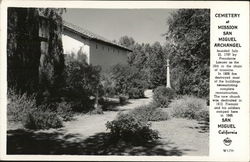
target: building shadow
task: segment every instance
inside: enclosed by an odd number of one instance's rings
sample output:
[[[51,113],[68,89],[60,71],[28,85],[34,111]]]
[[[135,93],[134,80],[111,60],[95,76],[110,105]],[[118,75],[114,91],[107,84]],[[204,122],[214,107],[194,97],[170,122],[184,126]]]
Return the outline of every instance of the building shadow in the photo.
[[[99,155],[150,155],[173,156],[180,156],[184,154],[184,152],[191,150],[186,149],[181,149],[174,147],[169,143],[165,143],[163,144],[158,141],[150,141],[142,143],[131,143],[120,140],[116,140],[108,133],[98,133],[92,136],[85,138],[78,134],[66,134],[62,131],[46,132],[36,132],[28,130],[22,129],[17,130],[9,130],[7,133],[7,154],[28,154],[32,155],[36,154],[43,155]]]

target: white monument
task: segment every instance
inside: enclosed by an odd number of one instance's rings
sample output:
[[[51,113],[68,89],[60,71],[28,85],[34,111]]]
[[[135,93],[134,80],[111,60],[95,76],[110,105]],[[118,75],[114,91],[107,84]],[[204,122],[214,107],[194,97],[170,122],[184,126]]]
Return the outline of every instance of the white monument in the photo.
[[[167,81],[166,82],[166,86],[167,88],[171,88],[170,81],[170,76],[169,63],[169,59],[167,59],[167,70],[166,77]]]

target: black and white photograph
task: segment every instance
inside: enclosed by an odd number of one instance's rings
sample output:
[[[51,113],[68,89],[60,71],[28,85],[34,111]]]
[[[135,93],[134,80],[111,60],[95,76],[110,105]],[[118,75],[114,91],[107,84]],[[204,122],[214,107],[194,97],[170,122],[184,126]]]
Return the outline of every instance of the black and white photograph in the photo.
[[[7,7],[7,14],[7,110],[6,155],[101,155],[110,156],[114,155],[125,156],[209,156],[209,127],[210,117],[209,113],[210,71],[210,9],[201,8],[73,8]]]

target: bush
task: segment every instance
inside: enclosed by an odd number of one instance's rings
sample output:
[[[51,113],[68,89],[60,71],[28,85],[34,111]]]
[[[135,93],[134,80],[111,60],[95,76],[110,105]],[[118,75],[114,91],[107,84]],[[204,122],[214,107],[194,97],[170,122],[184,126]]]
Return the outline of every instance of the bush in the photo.
[[[172,111],[172,115],[175,117],[178,117],[192,119],[198,119],[199,117],[199,116],[198,112],[204,110],[208,109],[207,108],[206,104],[206,100],[204,99],[199,98],[192,96],[183,96],[182,98],[178,99],[175,100],[170,103],[169,107],[170,107]],[[201,112],[201,114],[199,115],[206,116],[206,112]]]
[[[105,72],[107,73],[102,73],[101,78],[101,83],[105,98],[106,97],[114,97],[116,95],[115,82],[112,78],[111,74],[109,73],[111,72]]]
[[[157,87],[154,91],[153,97],[153,101],[155,105],[155,106],[160,107],[167,107],[171,101],[175,96],[176,95],[174,90],[170,88],[167,88],[163,86],[161,86]]]
[[[134,109],[129,112],[129,114],[130,114],[137,117],[138,118],[142,120],[151,121],[162,121],[170,119],[170,115],[168,113],[161,110],[158,108],[152,106],[154,105],[149,105],[145,106],[141,106]]]
[[[62,118],[64,122],[65,121],[69,121],[73,119],[73,113],[72,109],[71,104],[64,102],[59,102],[61,103],[57,103],[56,106],[56,114]]]
[[[95,102],[94,98],[96,98],[92,96],[96,96],[97,90],[99,93],[99,97],[101,97],[100,75],[101,68],[99,66],[95,66],[89,65],[85,62],[83,62],[76,60],[71,60],[71,62],[66,63],[65,73],[66,81],[66,86],[64,90],[64,95],[65,101],[71,104],[74,111],[81,112],[88,112],[88,111],[93,109]]]
[[[73,119],[73,112],[71,104],[68,103],[64,101],[63,102],[59,102],[51,103],[47,104],[39,105],[37,109],[40,111],[46,112],[48,112],[46,111],[55,113],[58,117],[64,121],[69,121]]]
[[[128,92],[129,98],[134,99],[143,98],[144,96],[144,89],[134,88],[132,88],[128,90]]]
[[[118,64],[113,67],[112,68],[112,79],[114,80],[115,84],[115,90],[117,94],[125,94],[130,96],[130,98],[139,98],[144,97],[144,91],[147,86],[147,82],[145,80],[143,73],[138,68],[126,65],[122,65]]]
[[[14,122],[22,121],[23,117],[31,110],[36,108],[36,104],[35,97],[34,95],[28,96],[25,92],[24,94],[20,94],[16,93],[13,89],[8,89],[7,96],[8,100],[7,107],[7,113],[8,121],[16,121]]]
[[[159,110],[161,109],[156,109],[153,113],[151,117],[150,116],[149,121],[163,121],[168,120],[172,117],[169,115],[170,114],[164,111]]]
[[[28,96],[25,92],[24,94],[20,94],[16,93],[13,89],[9,89],[8,92],[8,106],[7,104],[8,121],[21,122],[25,128],[32,129],[42,129],[57,128],[62,127],[62,120],[66,121],[72,119],[73,115],[71,107],[71,105],[66,103],[67,102],[56,103],[52,103],[50,104],[37,106],[36,101],[34,95],[30,96]]]
[[[128,113],[133,116],[134,116],[139,119],[145,121],[150,121],[150,119],[152,116],[155,110],[155,108],[145,105],[144,106],[140,106],[134,109],[129,111]]]
[[[137,142],[141,142],[150,140],[154,140],[158,138],[159,138],[158,133],[158,132],[151,129],[150,128],[150,124],[145,120],[140,119],[133,115],[129,114],[120,114],[116,119],[110,122],[107,122],[106,125],[107,129],[110,129],[111,133],[112,136],[116,138],[125,140],[126,141]]]
[[[209,110],[207,109],[203,109],[197,112],[196,113],[195,115],[197,120],[204,121],[205,121],[209,122],[210,118],[209,120]]]
[[[120,95],[119,98],[119,103],[122,105],[126,104],[128,101],[128,96],[124,95]]]
[[[25,128],[37,130],[38,129],[44,129],[55,128],[59,128],[63,126],[62,123],[61,119],[58,117],[56,113],[48,110],[46,111],[42,111],[38,109],[34,109],[34,110],[29,112],[25,115],[23,120],[22,121],[23,124]]]

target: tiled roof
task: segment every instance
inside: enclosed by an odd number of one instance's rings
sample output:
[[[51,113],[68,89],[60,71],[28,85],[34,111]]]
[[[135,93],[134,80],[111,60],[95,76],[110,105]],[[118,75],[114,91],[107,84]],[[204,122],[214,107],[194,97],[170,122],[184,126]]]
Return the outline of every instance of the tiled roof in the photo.
[[[92,32],[86,29],[84,29],[80,27],[65,21],[63,21],[63,28],[66,29],[67,29],[75,33],[79,34],[83,37],[90,39],[97,40],[111,45],[114,46],[121,48],[128,51],[132,51],[132,50],[126,47],[114,42],[110,41],[103,37],[99,35],[95,34]]]

